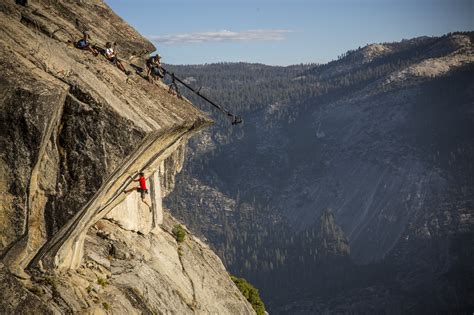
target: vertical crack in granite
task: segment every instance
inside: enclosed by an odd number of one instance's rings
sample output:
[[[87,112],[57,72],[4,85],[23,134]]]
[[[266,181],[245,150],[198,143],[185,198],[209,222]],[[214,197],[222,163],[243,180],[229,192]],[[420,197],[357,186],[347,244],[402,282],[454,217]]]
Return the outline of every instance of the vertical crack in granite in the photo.
[[[96,222],[107,214],[113,207],[124,199],[122,192],[128,185],[131,181],[129,177],[136,173],[136,170],[142,170],[149,175],[154,171],[146,168],[158,160],[166,149],[171,146],[179,139],[192,130],[193,128],[174,127],[169,130],[162,131],[154,135],[147,136],[139,147],[127,158],[121,166],[117,168],[82,209],[48,242],[34,260],[33,265],[42,260],[44,265],[50,268],[77,268],[81,262],[83,242],[88,229]]]

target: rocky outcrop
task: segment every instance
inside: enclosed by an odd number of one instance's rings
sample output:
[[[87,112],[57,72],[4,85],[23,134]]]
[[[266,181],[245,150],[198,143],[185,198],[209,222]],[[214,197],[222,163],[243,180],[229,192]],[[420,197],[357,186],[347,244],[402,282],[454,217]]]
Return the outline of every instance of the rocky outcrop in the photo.
[[[350,255],[350,248],[346,237],[342,229],[335,222],[334,216],[330,210],[325,210],[320,219],[318,234],[319,239],[316,243],[323,247],[320,251],[326,255],[332,256],[333,255]]]
[[[154,314],[168,313],[175,314],[253,314],[252,308],[229,279],[228,275],[220,260],[208,247],[192,235],[188,235],[183,243],[177,243],[171,231],[178,222],[166,214],[162,227],[146,235],[140,234],[120,228],[109,220],[100,220],[89,231],[85,238],[84,262],[79,268],[63,273],[45,273],[33,272],[32,280],[27,289],[17,280],[2,269],[0,275],[17,284],[18,288],[10,289],[5,294],[9,301],[10,312],[18,312],[25,308],[23,295],[32,297],[29,304],[37,303],[45,313],[52,312],[70,313],[68,312],[127,314],[131,313]],[[46,307],[43,301],[49,301]]]
[[[170,234],[172,218],[165,220],[161,200],[174,188],[174,175],[181,170],[187,141],[194,133],[210,124],[211,120],[188,101],[168,94],[165,84],[154,85],[143,78],[139,71],[128,76],[102,57],[73,48],[72,42],[80,38],[82,31],[87,30],[95,44],[102,45],[107,41],[117,42],[120,55],[128,70],[140,69],[144,56],[156,48],[112,12],[102,1],[93,0],[66,2],[44,0],[21,6],[10,0],[0,3],[0,83],[1,129],[0,231],[1,276],[10,287],[1,287],[2,297],[0,312],[20,312],[30,305],[44,312],[73,312],[111,310],[115,313],[135,312],[154,313],[168,312],[187,313],[253,313],[252,309],[231,281],[221,262],[207,247],[191,236],[179,246]],[[148,178],[149,194],[146,198],[150,208],[143,203],[135,191],[123,192],[134,187],[133,179],[139,170]]]

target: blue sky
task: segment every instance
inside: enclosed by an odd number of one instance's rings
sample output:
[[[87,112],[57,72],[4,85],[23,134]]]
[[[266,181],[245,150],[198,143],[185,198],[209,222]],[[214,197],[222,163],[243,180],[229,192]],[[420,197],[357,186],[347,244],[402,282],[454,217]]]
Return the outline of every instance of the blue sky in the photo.
[[[239,61],[254,62],[275,65],[330,61],[345,51],[376,42],[396,41],[414,37],[440,35],[454,31],[474,30],[474,0],[296,0],[172,0],[105,0],[117,13],[142,34],[152,40],[166,63],[177,64],[193,64],[226,61]]]

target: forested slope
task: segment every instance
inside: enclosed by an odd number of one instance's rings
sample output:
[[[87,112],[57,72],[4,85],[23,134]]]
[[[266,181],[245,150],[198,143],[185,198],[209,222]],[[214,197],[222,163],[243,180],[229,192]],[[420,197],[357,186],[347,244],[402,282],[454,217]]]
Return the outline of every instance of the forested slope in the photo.
[[[459,276],[472,277],[472,269],[465,264],[473,250],[468,250],[473,228],[474,157],[473,33],[456,33],[438,37],[423,37],[396,43],[374,44],[348,52],[335,61],[322,65],[297,65],[289,67],[272,67],[256,64],[218,64],[195,66],[168,66],[179,76],[225,106],[244,117],[245,125],[232,128],[226,118],[216,113],[217,124],[193,143],[187,157],[196,161],[182,176],[177,190],[168,200],[178,215],[206,237],[232,271],[253,281],[274,310],[333,310],[339,305],[343,311],[388,310],[403,303],[406,311],[443,309],[452,310],[467,307],[467,294],[473,290],[459,281]],[[361,297],[366,302],[357,304],[349,296]],[[438,294],[447,290],[451,293],[443,301]],[[439,297],[430,305],[425,304],[432,295]],[[430,268],[424,260],[437,262]],[[303,292],[313,292],[310,297],[302,296]],[[418,266],[415,273],[409,266]],[[290,296],[289,287],[296,293]]]

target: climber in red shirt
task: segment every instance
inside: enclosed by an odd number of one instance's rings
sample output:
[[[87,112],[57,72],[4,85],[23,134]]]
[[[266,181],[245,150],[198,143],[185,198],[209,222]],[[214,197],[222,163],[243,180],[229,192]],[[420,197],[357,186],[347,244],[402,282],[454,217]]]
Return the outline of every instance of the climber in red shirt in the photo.
[[[122,191],[125,193],[125,194],[131,191],[135,190],[140,193],[142,201],[143,202],[150,208],[151,211],[151,206],[149,205],[145,199],[146,198],[146,194],[148,194],[148,190],[146,184],[146,179],[143,172],[140,172],[139,174],[139,178],[137,179],[135,179],[132,181],[139,182],[139,187],[137,187]]]

